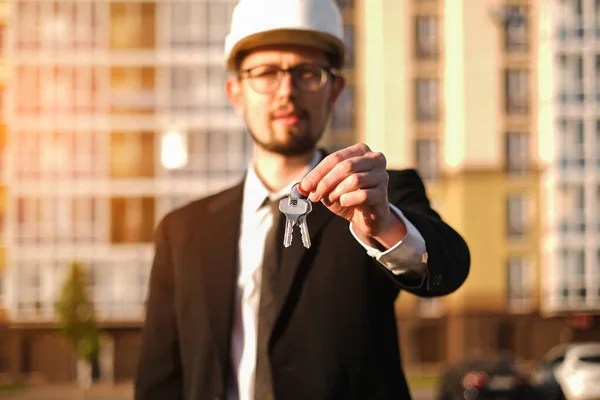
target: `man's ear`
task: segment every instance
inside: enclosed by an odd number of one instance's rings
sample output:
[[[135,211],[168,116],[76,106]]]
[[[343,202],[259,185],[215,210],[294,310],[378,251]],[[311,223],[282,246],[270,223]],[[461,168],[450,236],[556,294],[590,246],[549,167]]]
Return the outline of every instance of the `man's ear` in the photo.
[[[336,102],[346,85],[346,79],[341,75],[336,75],[332,83],[332,88],[328,106],[330,111],[334,108]]]
[[[226,94],[234,110],[239,116],[243,116],[245,113],[245,105],[244,100],[242,94],[242,84],[240,80],[236,77],[229,77],[226,82]]]

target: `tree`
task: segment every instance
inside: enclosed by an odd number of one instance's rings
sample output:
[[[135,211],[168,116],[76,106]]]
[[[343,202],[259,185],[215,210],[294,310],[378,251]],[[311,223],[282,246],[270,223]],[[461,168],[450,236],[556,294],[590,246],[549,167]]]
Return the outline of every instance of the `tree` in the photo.
[[[83,362],[89,375],[91,371],[91,364],[99,349],[99,332],[93,304],[89,297],[85,268],[79,263],[73,262],[63,285],[60,295],[55,304],[55,308],[60,332],[74,348],[77,360]],[[85,387],[91,385],[91,376],[88,376],[84,383],[79,376],[78,378]]]

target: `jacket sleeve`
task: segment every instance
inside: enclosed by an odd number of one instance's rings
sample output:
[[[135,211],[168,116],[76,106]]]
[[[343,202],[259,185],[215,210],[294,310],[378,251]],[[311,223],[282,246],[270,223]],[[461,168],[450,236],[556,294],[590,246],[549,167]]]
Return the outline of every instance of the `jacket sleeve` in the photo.
[[[405,217],[414,225],[424,239],[427,253],[426,275],[424,279],[420,276],[413,275],[409,273],[393,276],[403,289],[421,297],[429,297],[446,295],[455,291],[463,284],[469,274],[470,266],[470,252],[467,244],[460,234],[445,222],[436,211],[432,209],[423,183],[417,172],[412,169],[399,171],[388,171],[390,177],[388,194],[390,203],[400,209]]]
[[[156,230],[154,242],[155,246],[155,254],[151,270],[148,295],[147,299],[145,323],[142,333],[141,347],[134,384],[134,400],[161,400],[168,399],[173,400],[182,399],[182,372],[179,348],[175,310],[175,285],[173,265],[167,235],[167,216],[161,222]]]

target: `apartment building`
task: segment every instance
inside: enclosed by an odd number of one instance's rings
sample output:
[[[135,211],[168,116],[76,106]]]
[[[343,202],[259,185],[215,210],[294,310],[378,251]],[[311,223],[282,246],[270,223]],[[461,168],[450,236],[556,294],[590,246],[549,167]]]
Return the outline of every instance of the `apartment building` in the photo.
[[[483,1],[409,0],[398,2],[372,0],[357,7],[356,78],[357,93],[358,134],[374,148],[385,150],[390,167],[417,167],[425,180],[435,208],[468,240],[472,255],[472,271],[463,288],[442,299],[421,299],[401,293],[397,306],[401,341],[408,366],[436,365],[458,359],[471,352],[510,351],[521,361],[533,361],[558,342],[588,338],[599,334],[598,322],[580,311],[597,313],[600,308],[597,229],[598,209],[598,119],[597,100],[599,3],[591,0],[560,1],[506,0]]]
[[[5,136],[0,137],[7,163],[4,185],[12,188],[7,195],[0,191],[0,206],[4,206],[2,238],[10,250],[0,292],[9,319],[0,354],[0,371],[26,377],[36,375],[48,381],[72,380],[76,372],[70,350],[55,332],[54,303],[70,263],[82,262],[88,271],[90,288],[104,335],[100,357],[94,370],[99,380],[128,380],[133,376],[139,345],[139,336],[153,251],[151,240],[155,225],[166,212],[186,202],[219,190],[241,179],[252,147],[242,121],[233,113],[224,92],[223,46],[235,0],[102,1],[98,0],[21,0],[7,3],[5,47],[6,65],[12,76],[6,87]],[[348,70],[350,84],[334,114],[325,144],[334,148],[351,143],[354,128],[352,70]],[[347,40],[353,41],[353,11],[350,3],[342,2]]]

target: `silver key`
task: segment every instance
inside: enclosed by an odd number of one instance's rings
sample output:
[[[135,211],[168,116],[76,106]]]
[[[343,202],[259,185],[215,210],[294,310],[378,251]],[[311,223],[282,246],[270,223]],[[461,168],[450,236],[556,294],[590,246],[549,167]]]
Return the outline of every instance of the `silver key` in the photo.
[[[309,249],[311,245],[310,234],[309,236],[308,226],[306,220],[307,216],[312,210],[312,202],[307,199],[303,201],[307,202],[309,207],[307,212],[298,218],[297,224],[299,225],[303,244],[305,248]]]
[[[290,197],[280,200],[279,207],[280,211],[286,216],[286,222],[284,236],[284,246],[287,247],[291,246],[293,235],[293,227],[298,224],[298,219],[308,212],[309,207],[308,203],[302,199],[298,199]]]

